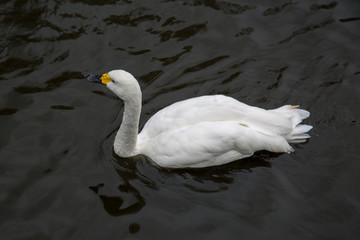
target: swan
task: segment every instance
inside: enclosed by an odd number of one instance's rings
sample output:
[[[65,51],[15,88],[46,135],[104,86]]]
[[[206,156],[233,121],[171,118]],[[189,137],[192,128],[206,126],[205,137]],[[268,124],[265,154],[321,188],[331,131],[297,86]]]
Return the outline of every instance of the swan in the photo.
[[[141,154],[147,156],[158,166],[168,168],[199,168],[220,165],[253,155],[257,151],[264,150],[279,153],[289,153],[295,151],[288,143],[303,143],[311,136],[307,133],[312,127],[311,125],[299,124],[311,114],[307,110],[300,109],[298,105],[285,105],[275,109],[267,110],[245,104],[227,96],[221,95],[210,95],[197,97],[177,102],[159,111],[148,120],[139,134],[138,132],[142,103],[142,94],[139,84],[132,74],[123,70],[113,70],[101,75],[91,74],[86,77],[88,81],[103,84],[116,95],[124,101],[124,110],[123,119],[114,141],[114,151],[118,156],[127,158]]]

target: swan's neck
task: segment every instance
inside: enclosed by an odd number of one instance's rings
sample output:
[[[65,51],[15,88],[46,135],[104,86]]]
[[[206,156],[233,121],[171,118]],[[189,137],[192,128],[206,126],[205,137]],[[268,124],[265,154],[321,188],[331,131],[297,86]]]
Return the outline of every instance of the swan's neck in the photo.
[[[141,93],[137,96],[130,100],[124,100],[125,109],[123,117],[122,122],[116,136],[114,144],[114,150],[116,154],[122,157],[129,157],[137,155],[136,150],[138,131],[139,122],[141,110]]]

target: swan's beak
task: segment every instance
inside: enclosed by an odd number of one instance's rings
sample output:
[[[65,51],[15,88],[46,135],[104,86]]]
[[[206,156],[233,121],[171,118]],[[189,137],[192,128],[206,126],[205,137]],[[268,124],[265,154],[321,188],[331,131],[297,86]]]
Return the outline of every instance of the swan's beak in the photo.
[[[109,77],[108,73],[106,73],[102,75],[92,74],[89,75],[85,78],[89,81],[95,83],[100,83],[105,85],[109,82],[110,82],[114,81]]]

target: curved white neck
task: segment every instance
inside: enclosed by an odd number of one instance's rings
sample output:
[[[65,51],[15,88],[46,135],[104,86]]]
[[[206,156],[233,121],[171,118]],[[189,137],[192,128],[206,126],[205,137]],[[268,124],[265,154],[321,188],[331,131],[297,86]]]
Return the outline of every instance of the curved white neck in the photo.
[[[113,80],[109,82],[105,85],[108,88],[120,98],[124,101],[124,112],[122,122],[116,136],[114,144],[114,149],[115,153],[121,157],[129,157],[137,155],[136,149],[138,134],[138,128],[141,110],[142,99],[141,95],[141,90],[139,85],[136,79],[129,73],[122,70],[109,71],[108,75]]]
[[[116,154],[122,157],[129,157],[133,156],[137,154],[135,151],[137,142],[138,128],[141,110],[141,97],[136,101],[124,101],[125,106],[125,110],[123,116],[122,122],[116,136],[114,144],[114,150]]]

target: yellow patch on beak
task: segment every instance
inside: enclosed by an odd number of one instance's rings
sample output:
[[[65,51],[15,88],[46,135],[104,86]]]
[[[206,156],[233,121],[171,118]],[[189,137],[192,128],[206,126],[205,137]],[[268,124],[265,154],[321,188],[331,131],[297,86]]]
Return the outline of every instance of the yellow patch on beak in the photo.
[[[112,82],[114,81],[109,77],[108,73],[106,73],[102,75],[100,79],[102,84],[107,85],[107,83]]]

